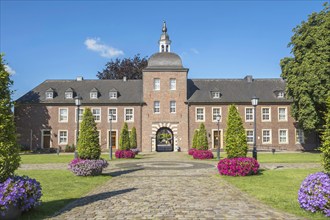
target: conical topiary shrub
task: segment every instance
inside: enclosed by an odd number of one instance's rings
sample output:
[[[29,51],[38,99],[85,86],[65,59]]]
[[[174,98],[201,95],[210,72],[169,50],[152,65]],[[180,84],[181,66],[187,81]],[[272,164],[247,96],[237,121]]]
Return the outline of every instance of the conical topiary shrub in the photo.
[[[84,159],[98,159],[100,158],[101,150],[99,143],[98,131],[97,130],[93,115],[90,109],[86,108],[84,112],[81,124],[81,128],[79,134],[78,142],[77,147],[79,158]]]

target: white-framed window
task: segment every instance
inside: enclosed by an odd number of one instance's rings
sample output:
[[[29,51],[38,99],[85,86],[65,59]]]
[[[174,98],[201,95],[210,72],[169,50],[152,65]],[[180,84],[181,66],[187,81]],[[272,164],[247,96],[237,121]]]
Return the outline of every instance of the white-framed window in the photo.
[[[65,92],[65,99],[72,99],[73,97],[73,92],[69,91],[70,92]]]
[[[210,94],[212,94],[212,98],[217,99],[219,99],[221,95],[220,96],[220,92],[214,91]]]
[[[278,133],[279,137],[279,144],[288,144],[288,129],[279,129]]]
[[[109,92],[109,95],[110,99],[117,99],[117,91],[113,91]]]
[[[263,122],[267,121],[271,121],[271,108],[269,107],[262,107],[261,109],[262,113],[261,118]]]
[[[287,107],[279,107],[278,110],[278,121],[287,121]]]
[[[247,122],[254,121],[254,109],[250,107],[246,107],[245,110],[245,121]]]
[[[154,81],[154,90],[160,90],[160,79],[159,78],[155,78]]]
[[[98,97],[98,92],[94,91],[92,92],[90,92],[90,99],[97,99]]]
[[[80,123],[82,121],[84,110],[85,109],[80,107],[79,109],[79,113],[78,116]],[[76,123],[77,121],[77,107],[75,110],[76,117],[75,118]]]
[[[58,133],[58,144],[61,145],[68,144],[68,131],[66,130],[59,130]]]
[[[99,108],[92,108],[92,113],[94,117],[95,122],[100,122],[101,120],[101,109]]]
[[[110,115],[112,115],[112,122],[117,122],[117,108],[108,108],[108,123],[110,120]]]
[[[262,132],[262,143],[265,144],[271,144],[272,142],[272,133],[271,129],[263,129]]]
[[[171,78],[170,81],[170,90],[176,90],[176,79],[175,78]]]
[[[254,140],[254,130],[248,129],[246,131],[247,143],[249,144],[253,144]]]
[[[45,96],[46,94],[46,99],[53,99],[53,92],[51,91],[50,91],[46,92]]]
[[[158,114],[159,112],[160,114],[160,101],[154,101],[154,113]]]
[[[176,101],[170,101],[170,113],[176,113]]]
[[[59,122],[68,122],[68,108],[59,108]]]
[[[279,91],[277,95],[277,98],[284,98],[285,93],[283,92],[285,91]]]
[[[213,122],[217,122],[217,115],[223,116],[221,114],[221,108],[219,107],[213,107],[212,110],[212,120]],[[220,123],[222,121],[222,117],[220,117]]]
[[[205,119],[205,108],[203,107],[196,107],[196,121],[204,121]]]
[[[303,144],[305,143],[304,136],[304,131],[301,129],[296,129],[296,144]]]
[[[132,108],[126,108],[124,109],[125,115],[125,122],[134,122],[134,109]]]

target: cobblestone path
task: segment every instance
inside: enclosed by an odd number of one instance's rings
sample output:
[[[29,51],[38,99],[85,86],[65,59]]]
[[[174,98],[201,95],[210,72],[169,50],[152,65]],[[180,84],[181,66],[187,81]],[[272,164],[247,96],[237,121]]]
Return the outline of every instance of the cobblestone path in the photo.
[[[111,167],[104,171],[115,177],[102,186],[93,191],[89,194],[71,203],[57,213],[52,219],[169,219],[301,219],[301,218],[275,210],[249,197],[235,188],[228,184],[220,178],[214,175],[217,171],[214,163],[204,163],[185,160],[185,157],[172,153],[151,154],[145,159],[136,160],[121,162],[122,161],[111,162]]]

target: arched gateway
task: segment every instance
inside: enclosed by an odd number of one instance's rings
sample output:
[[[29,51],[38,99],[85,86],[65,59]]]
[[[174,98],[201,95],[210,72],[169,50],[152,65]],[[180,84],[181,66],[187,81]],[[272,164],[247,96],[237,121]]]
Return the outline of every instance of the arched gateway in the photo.
[[[173,134],[172,130],[166,127],[161,127],[163,128],[159,128],[156,134],[156,151],[159,152],[169,152],[174,150],[173,143],[174,145],[174,141]]]

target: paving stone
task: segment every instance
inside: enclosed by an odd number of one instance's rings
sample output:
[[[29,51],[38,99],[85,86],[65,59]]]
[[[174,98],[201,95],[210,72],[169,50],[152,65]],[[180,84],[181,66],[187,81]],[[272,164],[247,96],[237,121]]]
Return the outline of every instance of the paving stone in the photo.
[[[251,219],[302,219],[302,218],[273,209],[246,195],[220,178],[214,178],[215,174],[217,174],[216,161],[200,161],[192,160],[183,152],[181,153],[150,153],[145,159],[133,160],[115,160],[110,162],[110,166],[103,171],[113,176],[113,178],[104,184],[83,197],[69,204],[53,216],[51,219],[155,219],[180,219],[184,220],[189,219]],[[39,164],[37,169],[66,169],[68,164],[56,165],[57,166]],[[33,169],[34,166],[24,165],[20,169]],[[265,166],[271,167],[282,166],[277,164],[266,164]],[[101,200],[94,199],[101,196]],[[291,166],[300,167],[296,164]],[[108,192],[107,196],[103,195]]]

